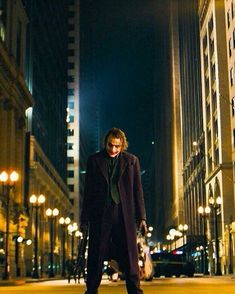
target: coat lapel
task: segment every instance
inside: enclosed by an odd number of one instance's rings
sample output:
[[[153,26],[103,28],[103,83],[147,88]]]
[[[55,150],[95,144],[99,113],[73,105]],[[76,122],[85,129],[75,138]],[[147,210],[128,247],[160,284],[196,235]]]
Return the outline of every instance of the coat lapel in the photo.
[[[102,150],[97,158],[97,162],[100,169],[103,175],[107,182],[108,184],[108,170],[107,163],[105,159],[106,157],[106,153],[104,149],[103,152]],[[128,163],[125,159],[125,153],[123,153],[121,152],[119,156],[120,156],[119,161],[119,171],[118,182],[126,168]]]
[[[97,158],[97,162],[99,167],[101,171],[101,172],[108,183],[108,172],[107,163],[105,159],[106,158],[106,154],[105,151],[101,151],[98,157]]]
[[[119,181],[119,180],[121,177],[126,168],[128,162],[125,160],[125,155],[124,153],[120,153],[119,163],[120,169],[118,181]]]

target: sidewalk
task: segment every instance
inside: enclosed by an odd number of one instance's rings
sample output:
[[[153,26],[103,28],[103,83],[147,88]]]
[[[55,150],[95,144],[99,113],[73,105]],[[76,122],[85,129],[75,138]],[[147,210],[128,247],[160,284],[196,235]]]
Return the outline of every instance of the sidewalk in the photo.
[[[45,277],[36,279],[34,278],[28,277],[24,278],[22,277],[13,279],[5,280],[1,279],[0,282],[0,287],[3,286],[17,286],[22,285],[27,283],[40,282],[52,280],[66,280],[66,278],[64,277],[57,276],[53,278]]]
[[[46,281],[59,280],[66,280],[67,282],[67,278],[63,277],[62,277],[58,275],[59,276],[57,276],[53,278],[45,277],[47,276],[38,279],[32,278],[31,277],[11,279],[7,280],[0,280],[0,287],[3,286],[18,286],[23,285],[27,283],[34,283]],[[197,275],[196,275],[192,278],[198,279],[202,278],[215,279],[213,278],[220,279],[234,279],[235,281],[235,274],[231,274],[219,276],[204,276],[203,274],[199,274]],[[107,282],[105,278],[102,283],[104,284],[109,283],[107,284],[111,283],[111,284],[113,283],[107,280]],[[154,280],[161,280],[166,279],[163,277],[161,278],[154,278]],[[181,279],[179,278],[171,278],[174,279]],[[143,281],[141,281],[141,283],[146,283]],[[168,279],[172,279],[170,278],[165,278]]]

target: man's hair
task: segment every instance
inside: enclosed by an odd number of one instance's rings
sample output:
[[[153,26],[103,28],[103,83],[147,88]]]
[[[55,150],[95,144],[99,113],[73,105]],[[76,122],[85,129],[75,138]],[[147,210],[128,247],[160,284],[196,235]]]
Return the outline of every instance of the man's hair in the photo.
[[[106,147],[107,143],[109,137],[113,137],[116,138],[121,139],[122,145],[121,151],[123,151],[127,150],[128,146],[128,142],[125,134],[121,129],[117,128],[111,128],[106,134],[104,138],[104,142],[103,143],[104,147]]]

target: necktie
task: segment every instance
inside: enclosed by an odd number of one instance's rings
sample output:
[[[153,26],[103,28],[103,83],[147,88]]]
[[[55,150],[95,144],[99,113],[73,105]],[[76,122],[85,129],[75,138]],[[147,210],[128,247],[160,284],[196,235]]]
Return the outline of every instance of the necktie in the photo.
[[[117,159],[115,158],[111,158],[110,161],[110,173],[109,177],[110,193],[111,197],[115,204],[119,204],[120,200],[119,193],[117,185]]]

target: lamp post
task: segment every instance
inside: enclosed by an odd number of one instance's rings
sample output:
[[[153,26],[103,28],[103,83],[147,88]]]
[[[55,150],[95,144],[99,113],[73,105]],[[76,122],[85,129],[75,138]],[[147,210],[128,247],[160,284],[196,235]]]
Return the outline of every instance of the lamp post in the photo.
[[[62,228],[62,236],[61,240],[62,244],[62,267],[61,276],[64,277],[66,276],[66,271],[65,266],[66,268],[65,261],[66,263],[65,256],[65,227],[70,224],[71,221],[69,217],[63,218],[65,217],[60,217],[59,222],[61,224]]]
[[[31,245],[32,243],[33,242],[29,239],[25,239],[21,236],[20,235],[16,235],[15,237],[14,235],[12,239],[15,241],[15,265],[16,273],[16,277],[18,277],[22,274],[20,272],[19,261],[19,248],[20,244],[26,243],[26,245]]]
[[[203,271],[204,275],[208,275],[209,274],[208,270],[208,266],[207,249],[207,234],[206,219],[209,214],[210,214],[211,210],[209,206],[203,207],[204,206],[200,206],[199,208],[198,206],[198,212],[202,220],[203,228],[203,247],[204,251],[203,259],[204,257],[203,267]]]
[[[45,201],[45,196],[41,194],[38,196],[37,196],[34,194],[30,196],[29,200],[35,210],[35,227],[34,246],[34,262],[32,276],[34,278],[39,278],[38,265],[38,211],[40,207]]]
[[[174,247],[175,251],[177,247],[177,237],[182,237],[183,233],[182,235],[182,232],[179,231],[174,228],[171,228],[169,231],[169,235],[167,235],[167,239],[169,240],[176,241],[174,242],[175,244],[175,249]]]
[[[58,217],[59,212],[60,211],[56,208],[53,209],[49,208],[46,210],[46,214],[50,220],[50,267],[48,276],[50,277],[54,277],[54,220],[57,215]]]
[[[182,234],[183,240],[183,248],[185,244],[185,236],[188,229],[188,225],[186,224],[179,224],[178,229],[181,233],[182,231],[183,236]]]
[[[185,247],[184,249],[186,243],[185,239],[186,233],[188,230],[188,225],[186,224],[179,224],[178,229],[181,233],[182,231],[183,245],[183,252],[185,249],[185,259],[188,260],[187,251],[186,253]]]
[[[222,275],[221,268],[220,260],[219,255],[219,245],[218,228],[218,221],[217,212],[219,208],[220,207],[222,202],[222,198],[219,196],[215,198],[214,197],[210,197],[209,199],[209,203],[213,209],[214,218],[215,234],[215,244],[216,266],[216,270],[215,275],[220,276]]]
[[[6,212],[6,218],[5,247],[4,271],[2,277],[5,281],[9,279],[10,268],[9,261],[9,229],[10,221],[9,214],[10,195],[10,191],[14,186],[17,181],[18,181],[19,177],[18,173],[16,171],[12,171],[9,175],[6,171],[2,171],[0,175],[0,180],[2,184],[2,192],[4,199],[5,206]]]
[[[73,261],[74,253],[74,234],[77,238],[78,237],[78,233],[76,232],[80,232],[78,230],[78,226],[76,222],[72,223],[74,224],[69,224],[68,227],[68,231],[70,236],[71,234],[71,258]]]

